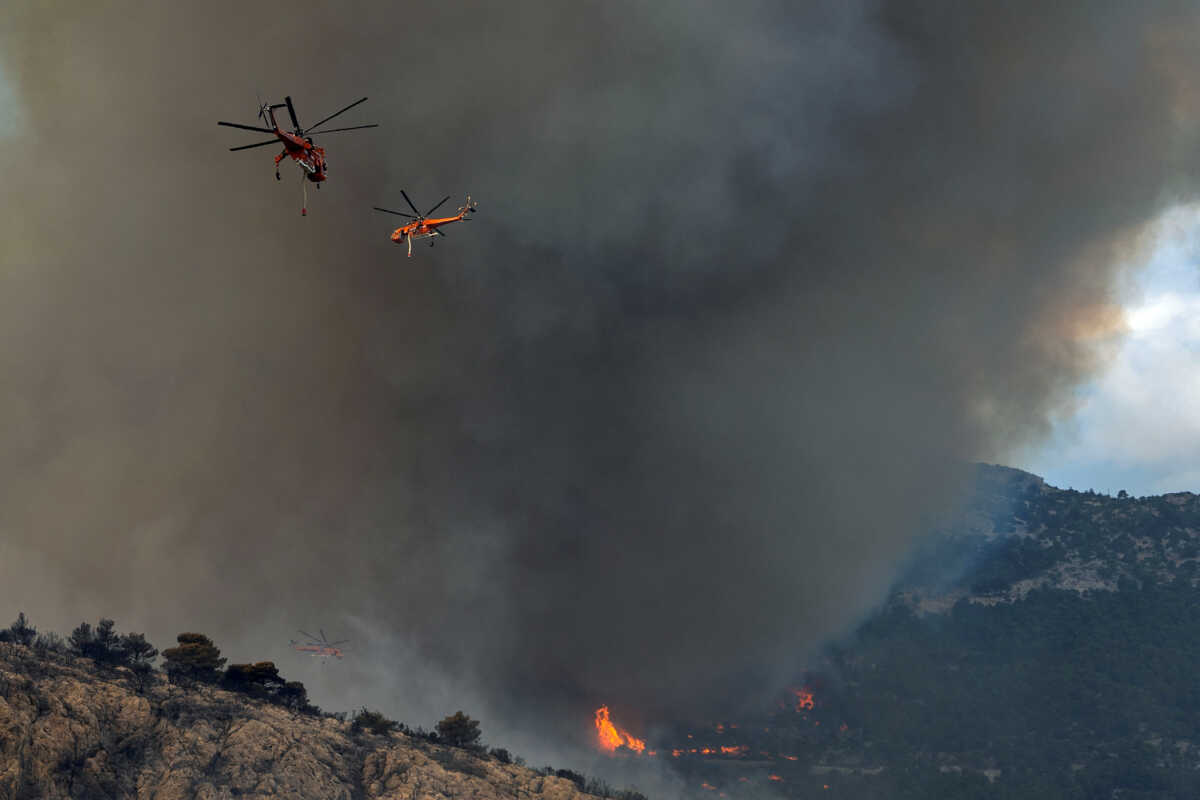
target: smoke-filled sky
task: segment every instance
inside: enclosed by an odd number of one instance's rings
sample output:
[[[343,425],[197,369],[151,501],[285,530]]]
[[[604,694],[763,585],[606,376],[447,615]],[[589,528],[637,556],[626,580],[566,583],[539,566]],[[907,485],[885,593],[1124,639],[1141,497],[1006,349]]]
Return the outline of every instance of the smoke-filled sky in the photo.
[[[529,720],[572,726],[602,700],[624,721],[706,715],[746,702],[876,603],[925,516],[953,500],[964,459],[998,460],[1037,439],[1119,341],[1118,278],[1146,250],[1145,226],[1198,190],[1197,8],[1191,3],[693,2],[240,4],[17,3],[0,18],[0,74],[12,99],[1,126],[0,301],[0,603],[60,631],[102,614],[164,646],[180,629],[208,632],[236,661],[272,657],[330,704],[369,702],[418,724],[472,703],[493,730],[528,730]],[[370,100],[338,120],[382,128],[324,136],[331,176],[302,217],[296,167],[273,180],[272,148],[228,153],[262,137],[215,126],[218,118],[254,124],[256,92],[277,103],[289,93],[307,124],[366,94]],[[410,260],[388,238],[403,187],[422,206],[471,192],[480,213]],[[285,648],[296,627],[355,637],[355,659],[302,673]]]
[[[1077,389],[1076,403],[1056,420],[1052,437],[1037,444],[1021,463],[1057,486],[1099,490],[1114,495],[1123,489],[1134,496],[1200,489],[1200,467],[1195,458],[1200,449],[1200,270],[1196,270],[1200,251],[1200,207],[1193,205],[1172,210],[1157,227],[1153,254],[1145,268],[1131,274],[1125,303],[1128,334],[1097,376]]]

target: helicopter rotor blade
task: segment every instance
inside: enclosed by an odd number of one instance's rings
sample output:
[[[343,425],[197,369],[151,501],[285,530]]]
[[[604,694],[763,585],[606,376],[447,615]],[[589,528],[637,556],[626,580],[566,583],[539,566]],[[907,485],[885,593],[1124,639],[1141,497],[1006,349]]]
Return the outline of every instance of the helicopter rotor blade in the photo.
[[[294,129],[298,132],[302,130],[300,123],[298,121],[290,96],[285,96],[285,100]]]
[[[428,211],[425,215],[426,217],[438,208],[448,200],[450,197],[449,195],[444,198],[437,204]]]
[[[279,144],[279,139],[273,139],[253,144],[229,148],[230,151],[236,151],[260,147],[273,144]]]
[[[401,193],[409,206],[417,216],[418,219],[422,218],[420,213],[412,202],[407,195],[405,191],[401,188]]]
[[[336,132],[348,131],[367,128],[379,127],[379,124],[367,124],[364,125],[342,128],[326,130],[317,132],[321,135],[324,135]],[[305,132],[307,133],[311,132],[311,129]]]
[[[391,210],[380,207],[373,207],[374,210],[380,211],[392,214],[397,215],[411,219],[417,219],[411,215],[404,213]]]
[[[308,131],[312,131],[321,125],[330,120],[361,103],[366,101],[368,97],[364,97],[359,100],[332,114],[316,123],[309,128]]]
[[[321,638],[322,642],[328,644],[328,640],[323,629],[318,628],[321,634]]]
[[[298,630],[300,633],[307,637],[311,640],[316,640],[317,637],[314,636],[302,630]]]
[[[225,126],[234,128],[273,134],[276,132],[273,129],[261,127],[240,124],[222,121],[216,123],[220,126]]]

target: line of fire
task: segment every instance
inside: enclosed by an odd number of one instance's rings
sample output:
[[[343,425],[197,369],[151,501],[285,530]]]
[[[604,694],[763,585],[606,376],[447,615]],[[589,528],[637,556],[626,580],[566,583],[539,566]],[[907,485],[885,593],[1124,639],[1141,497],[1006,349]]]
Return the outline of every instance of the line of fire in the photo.
[[[846,767],[815,764],[815,755],[840,742],[859,737],[862,733],[838,717],[836,710],[818,696],[815,686],[807,684],[790,688],[778,698],[775,708],[758,718],[738,722],[714,722],[690,731],[656,732],[654,742],[621,726],[608,705],[599,706],[594,713],[597,748],[613,757],[669,759],[689,784],[718,797],[737,797],[764,786],[792,797],[837,796],[836,778]]]

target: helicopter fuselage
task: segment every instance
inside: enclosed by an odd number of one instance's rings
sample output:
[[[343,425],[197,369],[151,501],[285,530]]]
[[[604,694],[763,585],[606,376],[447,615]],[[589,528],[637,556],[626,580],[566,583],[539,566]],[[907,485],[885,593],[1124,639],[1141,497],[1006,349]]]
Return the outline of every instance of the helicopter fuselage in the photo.
[[[304,645],[298,644],[293,644],[292,648],[298,652],[307,653],[314,656],[335,657],[342,660],[344,654],[343,651],[336,647],[311,644]]]
[[[394,230],[390,238],[395,243],[402,243],[407,236],[416,239],[425,238],[436,235],[436,228],[444,224],[462,220],[465,216],[461,214],[452,217],[431,219],[410,223]]]
[[[313,182],[321,182],[326,180],[326,166],[324,148],[316,146],[305,139],[276,127],[275,133],[285,148],[284,152],[276,156],[275,161],[276,167],[284,157],[291,157],[304,171],[307,178]]]

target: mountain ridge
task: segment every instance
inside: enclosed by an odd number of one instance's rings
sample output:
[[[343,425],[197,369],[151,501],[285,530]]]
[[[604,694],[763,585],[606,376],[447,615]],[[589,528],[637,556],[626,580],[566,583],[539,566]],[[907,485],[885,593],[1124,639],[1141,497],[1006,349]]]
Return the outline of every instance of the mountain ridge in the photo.
[[[582,776],[543,774],[477,750],[436,744],[397,731],[385,734],[355,733],[351,723],[330,715],[305,714],[209,685],[175,686],[158,674],[140,678],[124,667],[99,671],[89,659],[73,659],[13,643],[0,643],[0,799],[9,800],[84,798],[133,798],[220,800],[227,798],[320,798],[324,800],[406,800],[450,798],[485,800],[600,800],[577,785]]]

